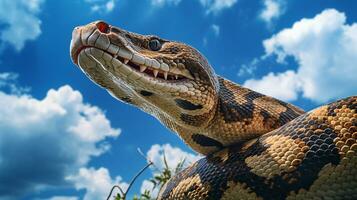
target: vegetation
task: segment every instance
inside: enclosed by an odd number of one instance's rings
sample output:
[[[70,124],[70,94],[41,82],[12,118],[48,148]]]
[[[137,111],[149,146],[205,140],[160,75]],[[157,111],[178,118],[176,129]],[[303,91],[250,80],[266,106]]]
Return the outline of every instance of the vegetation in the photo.
[[[160,190],[165,183],[174,175],[181,171],[183,168],[185,161],[185,160],[180,161],[173,170],[168,165],[165,153],[164,151],[163,155],[163,159],[164,167],[161,171],[158,167],[155,167],[155,172],[154,170],[153,177],[148,180],[153,183],[153,188],[150,190],[145,190],[143,193],[134,195],[133,200],[149,200],[156,199],[156,197],[153,193],[155,189],[156,189]],[[148,168],[153,165],[154,166],[155,166],[153,162],[148,159],[142,154],[140,150],[139,149],[139,153],[145,157],[145,158],[148,162],[148,164],[139,171],[134,177],[131,181],[126,191],[124,193],[124,190],[118,185],[114,185],[111,190],[109,195],[106,200],[127,200],[127,195],[131,187],[139,176]],[[112,196],[113,192],[116,188],[120,191],[114,196]]]

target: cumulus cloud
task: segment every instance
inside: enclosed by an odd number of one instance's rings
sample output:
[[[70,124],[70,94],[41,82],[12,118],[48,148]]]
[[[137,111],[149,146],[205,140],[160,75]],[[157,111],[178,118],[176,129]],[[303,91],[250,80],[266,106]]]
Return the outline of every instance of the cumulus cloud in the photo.
[[[84,103],[81,93],[72,89],[68,84],[56,90],[52,89],[48,91],[46,96],[42,99],[38,99],[26,94],[17,95],[5,93],[4,91],[0,91],[0,140],[0,199],[17,199],[28,192],[35,190],[43,189],[49,186],[63,186],[69,184],[64,178],[77,172],[79,168],[85,166],[91,157],[100,155],[109,149],[109,144],[105,143],[105,139],[109,137],[117,137],[120,133],[120,129],[112,128],[109,121],[104,114],[98,107],[89,105]]]
[[[0,41],[2,45],[8,44],[12,45],[18,52],[24,47],[26,41],[35,39],[41,34],[41,30],[40,26],[42,21],[37,17],[40,12],[40,8],[44,1],[45,0],[0,0],[0,24],[3,28],[0,34]]]
[[[160,7],[166,5],[177,5],[182,1],[180,0],[151,0],[151,4],[154,6],[158,6]]]
[[[202,6],[206,8],[207,12],[206,10],[207,13],[212,13],[216,14],[220,12],[220,11],[231,7],[238,1],[236,0],[199,0]]]
[[[247,76],[251,76],[255,74],[253,73],[257,70],[257,66],[259,63],[260,59],[256,58],[254,58],[249,64],[245,64],[241,65],[241,66],[237,74],[240,77]]]
[[[80,190],[81,189],[85,189],[86,193],[83,200],[93,200],[106,199],[110,190],[111,190],[112,186],[117,185],[121,187],[123,191],[126,191],[128,187],[128,183],[122,181],[122,177],[118,176],[113,179],[111,177],[108,170],[102,167],[98,169],[90,168],[81,168],[77,175],[67,177],[67,179],[75,184],[76,189]]]
[[[173,147],[169,144],[159,145],[160,144],[156,144],[151,146],[151,147],[147,153],[147,158],[155,164],[155,166],[161,170],[165,167],[164,160],[164,155],[165,153],[167,164],[170,169],[174,169],[180,161],[184,160],[185,158],[185,166],[188,166],[189,164],[194,162],[200,158],[200,157],[194,154],[186,152],[177,147]]]
[[[5,72],[4,73],[0,73],[0,87],[3,87],[8,85],[12,82],[17,80],[18,76],[19,75],[15,73]]]
[[[273,96],[279,99],[286,100],[296,100],[298,96],[297,92],[296,91],[299,86],[299,84],[298,86],[299,80],[297,76],[294,71],[289,70],[283,73],[276,73],[278,74],[272,73],[272,72],[265,76],[260,80],[253,80],[255,79],[247,80],[244,84],[245,86],[249,88],[254,88],[255,91],[261,91],[270,96]]]
[[[185,161],[183,167],[184,168],[201,158],[201,156],[186,152],[181,149],[177,147],[174,147],[169,144],[159,145],[160,144],[156,144],[151,146],[151,147],[147,153],[147,158],[154,163],[155,167],[157,167],[160,171],[165,168],[164,158],[164,154],[169,168],[169,169],[174,170],[178,164],[179,163],[184,160]],[[153,187],[154,189],[154,184],[148,180],[144,180],[141,186],[141,191],[142,193],[146,190],[152,191],[151,195],[152,197],[156,197],[159,191],[159,188],[155,188],[152,192]]]
[[[280,17],[285,11],[285,5],[284,1],[280,0],[264,0],[264,7],[262,11],[260,12],[259,17],[269,25],[270,25],[272,21]]]
[[[94,12],[104,13],[108,13],[112,12],[115,7],[116,3],[116,0],[85,0],[85,2],[89,3],[91,6],[91,10]]]
[[[212,13],[216,14],[220,12],[220,11],[233,6],[237,1],[238,0],[199,0],[200,5],[204,7],[206,10],[206,12],[207,14]],[[154,6],[161,7],[165,5],[177,5],[182,1],[180,0],[151,0],[151,4]]]
[[[10,93],[19,95],[30,91],[30,88],[28,87],[21,87],[17,85],[18,74],[14,73],[4,72],[6,73],[0,73],[0,89],[5,90]]]
[[[356,77],[357,71],[357,23],[347,24],[345,14],[333,9],[327,9],[310,19],[303,19],[297,22],[290,28],[285,29],[263,42],[266,54],[265,56],[276,56],[277,63],[286,63],[286,57],[293,57],[299,66],[295,72],[291,70],[279,73],[269,74],[260,79],[255,79],[247,80],[244,85],[261,92],[275,96],[284,100],[296,100],[300,92],[304,98],[310,99],[318,103],[322,103],[326,101],[351,95],[356,95],[357,91],[357,81]]]

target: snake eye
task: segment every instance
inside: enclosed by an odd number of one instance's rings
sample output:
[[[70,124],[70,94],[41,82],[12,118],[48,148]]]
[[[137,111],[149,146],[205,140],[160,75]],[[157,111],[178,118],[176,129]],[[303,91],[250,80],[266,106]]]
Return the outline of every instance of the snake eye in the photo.
[[[161,49],[161,45],[160,41],[156,39],[153,39],[149,41],[149,48],[154,51],[157,51]]]

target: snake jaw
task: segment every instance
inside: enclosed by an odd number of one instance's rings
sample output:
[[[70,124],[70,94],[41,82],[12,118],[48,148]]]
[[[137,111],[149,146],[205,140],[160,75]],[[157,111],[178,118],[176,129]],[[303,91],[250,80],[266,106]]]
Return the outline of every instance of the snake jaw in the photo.
[[[104,51],[94,47],[88,47],[81,50],[85,52],[89,58],[90,57],[99,64],[104,70],[113,75],[117,79],[123,80],[125,84],[129,85],[135,90],[145,90],[163,94],[163,92],[170,94],[176,92],[186,92],[187,90],[186,84],[191,81],[193,81],[180,75],[177,80],[170,75],[171,79],[175,80],[165,80],[163,72],[158,72],[159,70],[150,67],[146,67],[145,71],[140,72],[140,67],[131,60],[136,60],[135,56],[130,60],[125,60],[124,56],[116,56],[106,51]],[[85,68],[85,65],[80,67]]]
[[[110,28],[104,33],[95,27],[95,23],[91,26],[89,25],[74,29],[73,38],[71,42],[71,54],[73,62],[78,65],[83,69],[86,66],[80,66],[78,62],[81,52],[87,49],[91,49],[85,53],[90,57],[93,57],[95,61],[99,62],[109,73],[111,73],[116,77],[132,82],[138,83],[138,85],[142,85],[145,89],[157,90],[157,88],[166,90],[166,92],[178,92],[182,90],[185,91],[185,87],[181,86],[190,81],[194,80],[194,78],[188,70],[171,67],[162,60],[157,60],[153,58],[145,57],[136,51],[123,38],[117,37],[116,41],[120,40],[122,44],[114,44],[110,39],[114,34],[110,32]]]

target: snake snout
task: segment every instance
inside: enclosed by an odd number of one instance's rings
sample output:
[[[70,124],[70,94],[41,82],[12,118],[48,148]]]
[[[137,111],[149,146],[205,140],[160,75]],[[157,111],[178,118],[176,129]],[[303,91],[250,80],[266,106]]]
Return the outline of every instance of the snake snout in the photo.
[[[89,24],[82,26],[75,27],[72,33],[72,37],[70,49],[71,57],[73,62],[77,65],[78,65],[78,56],[81,50],[85,49],[86,47],[95,46],[96,41],[101,42],[98,38],[101,34],[104,35],[109,34],[111,31],[111,26],[107,23],[103,21],[99,21],[93,22]]]
[[[70,45],[70,54],[73,62],[77,65],[77,60],[78,54],[79,48],[80,50],[82,46],[81,37],[81,27],[75,27],[72,33],[72,37]]]

